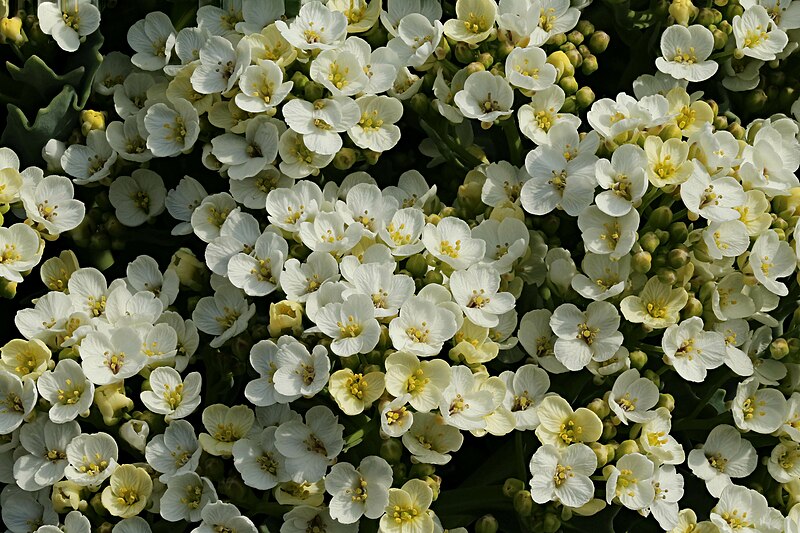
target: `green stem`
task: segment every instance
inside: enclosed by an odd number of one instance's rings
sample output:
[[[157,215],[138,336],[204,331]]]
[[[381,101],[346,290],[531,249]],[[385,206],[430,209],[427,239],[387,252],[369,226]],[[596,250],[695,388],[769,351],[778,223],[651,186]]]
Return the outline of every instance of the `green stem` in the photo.
[[[642,201],[639,207],[639,212],[643,215],[646,208],[661,194],[661,190],[657,187],[653,187],[643,196]]]
[[[710,56],[709,59],[713,60],[724,59],[733,56],[736,50],[735,47],[734,49],[727,51],[719,52]]]
[[[513,119],[502,120],[501,122],[509,150],[510,158],[510,162],[514,165],[518,167],[522,166],[523,162],[522,151],[522,143],[520,134]]]
[[[686,417],[678,421],[676,425],[686,421],[693,421],[714,395],[721,385],[725,383],[730,377],[730,373],[727,369],[722,371],[721,376],[711,384],[708,391],[704,397],[700,399],[694,410]]]
[[[677,421],[672,427],[673,431],[679,431],[702,430],[710,429],[725,422],[729,422],[732,416],[730,412],[726,412],[708,419],[694,420],[689,417]]]

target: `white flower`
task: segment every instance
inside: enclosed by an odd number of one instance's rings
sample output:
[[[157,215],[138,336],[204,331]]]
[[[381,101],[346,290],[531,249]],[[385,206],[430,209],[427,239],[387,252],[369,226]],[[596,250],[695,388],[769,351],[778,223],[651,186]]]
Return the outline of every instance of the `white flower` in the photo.
[[[390,488],[388,494],[388,502],[385,508],[385,514],[380,518],[379,529],[382,533],[406,533],[412,531],[418,533],[434,533],[433,513],[429,510],[433,497],[433,491],[425,481],[418,479],[411,479],[403,484],[402,488]]]
[[[442,219],[435,225],[430,223],[425,226],[422,233],[422,240],[428,251],[437,259],[447,264],[456,270],[461,270],[481,261],[485,255],[486,242],[473,237],[469,225],[462,219],[450,216]]]
[[[475,119],[485,123],[491,123],[500,118],[508,116],[512,113],[513,97],[513,89],[503,76],[495,75],[488,71],[480,71],[468,77],[462,90],[455,94],[454,100],[462,114],[467,118]]]
[[[258,59],[255,65],[246,66],[239,79],[239,86],[242,91],[235,96],[236,105],[243,110],[252,113],[266,112],[276,107],[286,98],[293,86],[293,81],[283,82],[284,72],[274,61]]]
[[[339,134],[353,128],[359,121],[361,117],[361,110],[353,99],[339,96],[318,100],[312,103],[301,99],[295,99],[284,104],[283,109],[284,119],[288,127],[293,131],[301,135],[303,143],[310,151],[325,155],[335,154],[342,146],[342,140]]]
[[[399,100],[386,96],[365,95],[355,100],[360,110],[361,116],[357,124],[347,130],[348,136],[358,147],[378,152],[388,151],[396,145],[400,138],[400,128],[394,124],[403,116],[403,106]]]
[[[218,499],[213,483],[207,478],[202,478],[194,472],[185,472],[180,474],[173,475],[167,482],[167,488],[161,498],[160,505],[160,515],[166,520],[172,522],[185,521],[196,522],[201,520],[201,512],[206,505]]]
[[[757,433],[768,434],[773,432],[780,428],[786,418],[787,404],[783,395],[779,390],[769,388],[759,389],[759,383],[754,376],[738,384],[736,394],[731,409],[736,426],[743,431],[753,431]]]
[[[323,50],[313,61],[310,68],[310,78],[327,89],[335,96],[354,96],[362,92],[369,83],[369,79],[356,55],[344,48]]]
[[[677,79],[683,79],[693,82],[703,81],[713,76],[718,68],[718,62],[708,59],[714,48],[714,40],[713,35],[709,29],[699,24],[693,24],[688,27],[675,24],[666,29],[661,36],[661,52],[663,57],[656,58],[655,62],[656,66],[660,71],[670,75]]]
[[[331,303],[321,308],[316,314],[315,318],[317,325],[323,333],[334,339],[331,345],[331,350],[336,354],[344,357],[362,353],[368,353],[377,345],[380,335],[380,327],[375,317],[375,308],[370,297],[362,294],[352,294],[341,303]]]
[[[242,289],[250,296],[264,296],[271,293],[278,287],[281,274],[285,261],[288,256],[288,245],[285,239],[273,231],[265,231],[255,242],[252,254],[239,253],[230,258],[227,267],[227,274],[232,284]]]
[[[673,325],[667,328],[663,335],[662,342],[666,362],[674,367],[677,373],[686,380],[699,383],[704,381],[708,370],[721,366],[726,357],[725,341],[721,334],[711,331],[703,331],[703,320],[699,317],[692,317],[677,325]]]
[[[618,260],[613,260],[609,254],[602,255],[587,253],[584,257],[581,266],[582,273],[578,273],[571,279],[571,285],[573,289],[585,298],[597,301],[601,301],[619,295],[624,289],[631,271],[631,260],[629,255],[624,256]]]
[[[151,390],[141,392],[141,400],[150,411],[164,415],[167,422],[189,416],[201,403],[200,395],[201,379],[199,372],[191,372],[183,378],[175,369],[168,367],[160,367],[153,370],[149,378]]]
[[[267,196],[266,208],[269,222],[283,230],[297,234],[301,223],[314,219],[323,201],[322,190],[315,184],[306,180],[295,183],[291,188],[279,188],[269,192]]]
[[[127,34],[127,40],[132,49],[136,52],[131,58],[132,63],[143,70],[150,71],[160,70],[169,62],[176,31],[169,17],[163,12],[158,11],[148,13],[144,19],[138,21],[131,26]]]
[[[684,495],[684,480],[682,475],[676,473],[674,465],[662,465],[656,469],[651,480],[655,490],[655,495],[654,500],[651,504],[649,509],[661,527],[667,530],[677,526],[679,509],[678,502]]]
[[[415,288],[413,279],[409,276],[394,274],[395,264],[391,263],[367,263],[358,265],[350,277],[353,289],[345,289],[342,295],[345,299],[352,294],[362,294],[371,298],[374,308],[374,314],[376,318],[383,318],[397,316],[401,305],[414,294]]]
[[[695,475],[706,482],[706,486],[712,496],[719,497],[727,486],[732,485],[731,478],[740,478],[748,476],[755,470],[757,463],[757,454],[751,443],[747,439],[742,439],[739,431],[734,427],[727,425],[720,425],[712,429],[702,447],[692,450],[688,457],[688,465]]]
[[[324,212],[317,215],[313,222],[301,222],[299,233],[302,241],[307,247],[316,252],[322,252],[338,254],[343,254],[354,248],[364,234],[364,227],[360,224],[351,224],[345,228],[345,218],[338,212]]]
[[[358,524],[343,524],[336,521],[331,518],[329,511],[326,507],[314,507],[303,504],[306,502],[297,502],[295,507],[284,515],[280,533],[304,533],[315,528],[332,533],[356,533],[358,529]],[[322,500],[319,501],[321,506]]]
[[[787,276],[795,272],[797,260],[788,243],[779,239],[778,234],[773,230],[769,230],[759,236],[752,248],[749,259],[754,275],[759,282],[772,293],[782,297],[788,295],[788,289],[784,283],[778,281],[778,278]]]
[[[401,306],[399,316],[389,323],[389,335],[395,349],[422,357],[438,355],[442,349],[444,342],[452,338],[458,329],[458,325],[452,312],[448,309],[437,305],[418,296],[410,298]]]
[[[275,435],[277,428],[273,426],[266,428],[255,435],[238,440],[234,445],[232,450],[235,468],[239,471],[245,484],[250,487],[260,490],[268,490],[291,479],[291,473],[286,469],[285,459],[277,450],[275,446]]]
[[[583,313],[574,304],[563,304],[556,309],[550,319],[550,325],[557,338],[553,347],[556,358],[567,368],[574,371],[582,369],[592,360],[602,362],[612,357],[622,344],[623,336],[619,331],[619,316],[614,306],[606,302],[591,302]]]
[[[450,279],[450,289],[456,302],[469,319],[476,325],[487,327],[496,327],[499,322],[498,316],[513,309],[515,302],[514,296],[507,292],[498,292],[500,285],[500,275],[493,267],[474,265],[467,269],[454,272]]]
[[[524,168],[518,168],[512,165],[508,161],[502,160],[489,164],[484,171],[486,178],[481,193],[481,201],[490,206],[495,207],[505,202],[510,202],[514,203],[518,202],[521,189],[525,181],[529,180],[530,176]]]
[[[221,163],[228,165],[227,170],[229,177],[235,181],[254,176],[263,170],[275,160],[278,152],[278,128],[265,117],[259,117],[249,122],[244,137],[231,133],[225,133],[212,139],[212,153]]]
[[[281,287],[290,301],[306,302],[310,295],[317,291],[327,281],[334,282],[339,280],[339,269],[335,258],[328,252],[313,252],[307,257],[306,262],[301,264],[296,258],[290,258],[284,265],[284,271],[281,276]]]
[[[117,467],[118,448],[115,439],[105,432],[91,434],[83,433],[72,440],[66,447],[66,452],[69,463],[65,468],[65,476],[71,481],[79,485],[98,487],[112,474]]]
[[[0,227],[0,278],[18,283],[23,281],[22,273],[30,270],[41,261],[42,247],[41,240],[38,233],[28,225],[21,223],[17,223],[7,227]]]
[[[463,444],[464,438],[458,429],[445,423],[441,416],[433,413],[416,413],[412,426],[402,437],[402,443],[411,454],[413,458],[421,463],[446,465],[452,458],[451,453],[459,450]]]
[[[800,465],[798,465],[798,459],[800,459],[800,444],[795,442],[783,440],[772,449],[767,467],[770,474],[776,481],[783,483],[789,483],[800,476]]]
[[[73,420],[80,414],[88,412],[93,402],[94,390],[94,385],[84,374],[83,370],[76,361],[69,359],[61,359],[53,370],[44,372],[37,381],[37,385],[40,395],[52,404],[47,414],[54,423],[61,424]]]
[[[537,0],[534,4],[533,8],[534,15],[538,9],[538,24],[533,30],[530,37],[531,43],[537,46],[543,45],[551,36],[560,33],[565,33],[574,28],[580,17],[580,11],[576,8],[567,0]]]
[[[509,217],[501,221],[486,219],[472,230],[473,237],[478,238],[486,242],[484,262],[502,274],[510,271],[515,262],[523,256],[529,248],[530,235],[525,223],[518,219]]]
[[[554,124],[564,122],[572,124],[577,128],[581,122],[580,118],[570,113],[559,113],[566,99],[565,93],[557,84],[538,91],[531,97],[531,102],[520,107],[517,115],[520,131],[527,137],[540,145],[546,143],[547,133]]]
[[[655,488],[651,481],[655,471],[655,464],[643,455],[638,453],[632,453],[624,456],[611,468],[611,472],[606,483],[606,499],[609,504],[616,498],[627,508],[637,510],[647,508],[655,499]]]
[[[203,506],[200,515],[203,522],[191,532],[194,533],[215,533],[219,531],[229,531],[233,533],[256,533],[259,531],[250,519],[242,515],[236,506],[232,504],[219,501],[214,501]],[[250,2],[244,6],[255,4],[255,2]]]
[[[107,125],[106,133],[108,144],[118,156],[124,160],[141,163],[150,160],[153,156],[151,152],[147,147],[146,142],[138,125],[136,117],[128,117],[123,122],[117,121],[112,122]]]
[[[656,463],[677,464],[682,464],[686,458],[682,445],[669,433],[671,429],[671,413],[666,407],[658,407],[655,411],[655,417],[641,425],[641,435],[638,441],[644,452]]]
[[[234,46],[230,41],[222,37],[214,35],[208,38],[199,53],[200,64],[191,75],[191,83],[194,90],[201,94],[210,94],[227,92],[234,88],[239,78],[246,67],[250,65],[250,46]]]
[[[759,492],[742,486],[731,485],[722,492],[719,502],[711,509],[710,516],[711,522],[718,527],[721,533],[732,533],[736,532],[747,533],[780,531],[778,529],[768,528],[769,507],[766,498]]]
[[[392,395],[398,398],[408,394],[407,402],[419,412],[427,412],[439,405],[441,393],[449,384],[451,371],[448,363],[440,359],[434,359],[421,361],[414,355],[402,352],[395,352],[386,358],[386,374],[385,378],[386,390]]]
[[[776,58],[776,55],[783,51],[789,40],[787,34],[775,24],[765,7],[756,4],[749,7],[740,15],[735,16],[732,22],[733,31],[737,48],[746,56],[765,61],[770,61]]]
[[[146,169],[135,169],[130,176],[119,176],[113,181],[109,190],[109,199],[115,208],[115,214],[122,224],[133,227],[149,222],[165,211],[165,200],[167,192],[161,177],[153,171]]]
[[[546,89],[556,83],[557,71],[555,67],[547,62],[547,54],[540,48],[536,46],[530,46],[523,48],[515,47],[505,60],[505,72],[509,83],[516,87],[530,91],[540,91]]]
[[[653,328],[665,328],[679,321],[679,314],[688,301],[688,293],[682,289],[675,289],[659,280],[657,275],[649,279],[639,294],[625,297],[620,304],[620,308],[626,320],[635,323],[643,323]]]
[[[39,3],[37,14],[42,32],[53,37],[61,49],[70,52],[74,52],[79,48],[81,39],[97,30],[100,24],[100,13],[97,7],[88,0],[58,0],[54,2],[47,1]]]
[[[169,268],[162,274],[155,259],[146,255],[141,255],[128,264],[126,271],[128,284],[133,288],[135,292],[144,291],[152,292],[165,306],[171,305],[175,300],[178,294],[180,281],[175,271]]]
[[[444,25],[444,33],[455,41],[460,41],[470,44],[477,44],[487,39],[494,29],[494,25],[497,12],[497,5],[494,0],[456,0],[456,17],[446,21]]]
[[[44,417],[38,417],[32,422],[24,425],[20,430],[20,443],[27,453],[19,456],[14,464],[14,477],[18,486],[27,491],[33,492],[52,485],[64,477],[64,470],[68,463],[66,452],[67,445],[81,433],[80,426],[74,421],[61,424],[57,424]]]
[[[635,369],[630,369],[619,375],[614,384],[608,399],[608,404],[611,409],[624,424],[631,422],[646,422],[654,417],[655,413],[650,410],[658,403],[659,397],[658,387],[650,380],[640,376],[639,371]]]
[[[343,434],[344,426],[338,424],[338,418],[326,407],[318,405],[307,410],[305,417],[305,423],[298,421],[289,421],[279,425],[275,435],[275,445],[277,449],[286,459],[287,470],[292,474],[292,479],[297,482],[308,481],[319,481],[325,474],[328,466],[332,465],[344,446]]]
[[[612,216],[622,216],[631,211],[633,203],[641,199],[649,186],[644,170],[646,163],[644,151],[636,145],[630,144],[625,144],[616,149],[610,159],[600,159],[597,163],[596,170],[598,183],[605,191],[598,194],[595,200],[598,208],[605,213]]]
[[[414,420],[414,415],[406,406],[411,395],[403,394],[390,402],[384,402],[380,412],[381,430],[381,434],[391,437],[401,437],[410,430]]]
[[[312,175],[316,175],[334,159],[335,153],[324,154],[309,148],[306,143],[303,136],[288,128],[281,136],[279,140],[279,153],[281,158],[280,167],[281,172],[292,178],[297,179]]]
[[[721,259],[724,257],[736,257],[740,256],[746,252],[750,242],[749,236],[745,224],[739,220],[733,220],[724,222],[711,222],[703,231],[703,240],[708,250],[708,255],[714,259]]]
[[[98,181],[110,175],[113,166],[117,159],[117,155],[110,145],[105,132],[101,130],[91,130],[86,137],[86,145],[74,144],[68,147],[61,157],[61,165],[65,172],[74,178],[76,183],[83,185]]]
[[[200,300],[192,314],[192,320],[201,331],[216,336],[210,343],[210,347],[219,347],[227,341],[245,330],[250,319],[255,313],[255,304],[248,305],[247,301],[242,295],[240,290],[230,285],[222,285],[213,296],[205,297]]]
[[[144,127],[148,134],[146,145],[155,157],[171,157],[191,149],[198,137],[200,131],[198,112],[190,102],[184,99],[176,99],[168,105],[164,103],[157,103],[148,108],[144,120]]]
[[[440,412],[446,424],[464,430],[477,430],[484,429],[487,423],[485,419],[495,408],[493,396],[490,391],[480,389],[480,382],[468,367],[459,365],[452,368],[450,383],[442,392],[439,407]]]
[[[411,10],[400,19],[395,32],[391,33],[396,36],[387,43],[388,49],[396,54],[399,64],[416,68],[421,67],[427,63],[439,45],[444,34],[443,24],[437,19],[432,19],[419,12]]]
[[[25,418],[30,414],[38,398],[35,382],[32,378],[21,379],[13,373],[0,369],[0,398],[2,402],[0,406],[0,435],[7,435],[20,426]]]
[[[256,406],[268,406],[277,403],[287,403],[300,397],[299,391],[287,397],[275,389],[273,377],[278,368],[278,350],[291,350],[296,343],[301,349],[307,351],[297,340],[289,336],[281,336],[276,344],[270,340],[262,340],[253,345],[250,352],[250,365],[259,373],[259,378],[251,381],[247,384],[244,393],[246,398]]]
[[[609,254],[612,260],[616,260],[628,254],[633,247],[638,235],[637,231],[639,227],[639,214],[637,210],[631,209],[623,216],[611,216],[605,213],[597,206],[589,206],[578,215],[578,224],[586,249],[590,252],[598,254]]]
[[[681,199],[690,211],[712,222],[722,222],[740,219],[740,214],[736,208],[745,203],[745,193],[741,185],[736,179],[729,177],[711,178],[704,168],[696,164],[694,170],[687,181],[682,184],[680,188]]]
[[[581,507],[590,501],[594,495],[594,486],[589,478],[594,472],[597,466],[597,457],[590,447],[584,444],[578,443],[560,449],[548,444],[539,447],[531,458],[529,466],[532,477],[530,481],[533,500],[539,504],[545,504],[551,501],[559,502],[568,507]]]
[[[384,189],[384,193],[397,199],[398,203],[401,208],[415,207],[421,210],[425,203],[436,194],[437,188],[437,184],[429,185],[419,171],[415,170],[409,170],[402,173],[397,182],[397,186],[389,186]]]
[[[202,420],[206,432],[200,434],[198,440],[203,450],[214,456],[231,457],[232,449],[237,441],[248,436],[255,420],[255,416],[252,409],[245,405],[237,405],[230,407],[220,404],[214,404],[203,409]]]
[[[383,227],[378,228],[378,236],[391,250],[392,255],[402,258],[410,256],[423,250],[425,246],[421,239],[422,232],[425,225],[424,213],[419,209],[412,207],[407,207],[396,211]]]
[[[34,531],[32,525],[41,524],[55,527],[60,531],[62,530],[57,527],[59,523],[59,518],[54,509],[49,496],[50,490],[46,489],[35,492],[27,492],[13,486],[4,488],[0,502],[3,523],[10,533],[30,533]]]
[[[547,214],[557,207],[561,207],[569,216],[577,216],[592,203],[596,183],[594,172],[596,158],[588,156],[566,159],[562,151],[549,146],[539,146],[526,156],[526,168],[532,178],[523,185],[520,195],[522,206],[527,212],[536,215]]]
[[[121,327],[113,329],[107,333],[97,331],[88,333],[81,343],[79,349],[83,370],[88,378],[96,385],[106,385],[118,382],[135,375],[145,367],[146,357],[141,351],[142,341],[137,331],[129,327]]]
[[[341,462],[333,466],[325,479],[325,489],[333,497],[328,507],[332,518],[344,524],[355,523],[363,516],[372,519],[380,518],[388,502],[389,488],[392,484],[393,476],[391,467],[385,460],[377,456],[368,456],[362,460],[357,468],[346,462]]]
[[[508,370],[501,373],[500,377],[505,382],[506,390],[504,405],[513,414],[516,421],[516,430],[534,430],[539,424],[537,408],[545,396],[550,386],[550,379],[546,371],[532,364],[524,364],[514,372]]]
[[[74,190],[71,180],[62,176],[52,175],[44,178],[36,184],[27,184],[22,188],[20,196],[28,218],[39,224],[53,236],[75,228],[82,222],[85,212],[85,205],[80,201],[74,199]]]
[[[310,354],[306,347],[292,337],[281,337],[287,341],[280,344],[276,357],[277,369],[272,376],[275,391],[285,397],[311,397],[321,391],[328,381],[330,370],[330,363],[327,350],[324,346],[320,345],[315,346]]]
[[[346,36],[348,23],[347,18],[343,13],[329,9],[320,1],[314,0],[303,4],[298,15],[290,25],[279,19],[275,23],[282,36],[295,47],[304,50],[325,50],[335,48],[343,42]]]
[[[157,471],[162,473],[158,480],[165,484],[171,477],[187,472],[192,472],[197,469],[202,451],[193,427],[189,422],[182,420],[175,420],[168,425],[163,434],[157,435],[146,445],[145,456],[149,465]]]

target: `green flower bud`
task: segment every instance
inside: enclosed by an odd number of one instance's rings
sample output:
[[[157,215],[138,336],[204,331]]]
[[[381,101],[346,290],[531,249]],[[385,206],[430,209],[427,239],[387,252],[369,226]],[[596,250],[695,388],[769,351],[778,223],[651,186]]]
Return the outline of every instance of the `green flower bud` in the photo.
[[[483,65],[486,70],[490,69],[495,62],[494,58],[491,53],[486,52],[482,52],[484,53],[479,54],[476,60]]]
[[[656,407],[663,407],[667,408],[670,412],[674,410],[675,402],[674,398],[671,394],[667,394],[661,393],[663,394],[659,394],[659,399],[658,403]]]
[[[729,125],[727,129],[737,140],[743,140],[745,136],[746,131],[744,127],[739,122],[735,122]]]
[[[647,354],[640,350],[635,350],[630,352],[629,356],[631,361],[631,365],[632,367],[640,370],[647,364],[648,358]]]
[[[658,374],[652,370],[648,369],[643,371],[642,376],[652,382],[660,389],[662,384],[660,378]]]
[[[673,138],[680,139],[683,134],[682,130],[675,124],[667,124],[659,133],[659,137],[665,141]]]
[[[334,157],[333,162],[334,167],[339,170],[349,170],[358,160],[358,152],[352,148],[344,147],[339,150]]]
[[[420,254],[415,254],[407,259],[405,268],[406,268],[412,277],[419,278],[423,277],[428,271],[428,265],[426,259]]]
[[[201,456],[200,463],[198,469],[200,474],[213,480],[221,480],[225,474],[225,463],[220,457],[212,456],[204,452]]]
[[[583,62],[583,57],[577,49],[573,49],[569,50],[566,50],[565,53],[569,59],[573,67],[577,68],[581,66]]]
[[[555,533],[561,529],[561,521],[557,515],[552,513],[545,513],[542,524],[544,533]]]
[[[757,112],[764,108],[767,102],[768,98],[765,92],[761,89],[755,89],[747,93],[744,102],[745,106],[748,110],[753,112]]]
[[[677,248],[670,251],[668,255],[668,263],[671,268],[677,269],[682,267],[687,264],[690,260],[690,256],[688,252],[683,249]]]
[[[503,60],[516,48],[514,44],[510,42],[506,41],[500,43],[495,54],[496,59],[499,61]]]
[[[725,8],[725,16],[726,20],[731,21],[737,16],[741,16],[744,12],[744,8],[738,2],[736,3],[729,2]]]
[[[587,405],[588,409],[592,411],[601,419],[607,417],[610,413],[610,409],[608,405],[607,401],[600,398],[596,398]]]
[[[107,233],[98,231],[98,232],[92,235],[89,241],[89,247],[91,250],[95,250],[99,251],[106,250],[110,247],[111,241],[109,236]]]
[[[598,62],[596,56],[590,55],[584,59],[581,68],[581,72],[585,75],[590,75],[598,70]]]
[[[594,102],[595,98],[595,94],[591,88],[587,86],[584,86],[579,89],[576,94],[576,101],[579,108],[584,109],[589,107]]]
[[[430,270],[432,271],[427,272],[424,277],[425,283],[427,285],[433,284],[437,284],[441,285],[444,279],[442,273],[434,270]]]
[[[670,242],[681,243],[685,242],[688,237],[688,229],[687,225],[683,222],[674,222],[669,226],[668,230],[670,237]]]
[[[290,80],[293,82],[292,92],[299,95],[301,94],[301,90],[302,92],[310,81],[310,80],[306,75],[299,71],[295,71]]]
[[[303,98],[311,102],[314,102],[322,98],[326,89],[321,84],[311,81],[309,81],[305,86],[303,90]]]
[[[363,150],[362,155],[364,156],[364,160],[370,165],[376,165],[382,153],[383,152],[377,152],[370,150]]]
[[[552,45],[558,47],[562,45],[567,42],[567,36],[563,33],[552,35],[545,44]]]
[[[455,57],[458,62],[463,64],[467,64],[472,63],[475,59],[476,55],[475,51],[466,43],[462,42],[457,42],[453,48]]]
[[[488,514],[481,517],[476,521],[475,528],[475,533],[497,533],[499,530],[499,524],[496,518],[492,514]]]
[[[603,429],[601,437],[604,440],[608,440],[612,439],[616,436],[617,432],[617,428],[610,419],[605,419],[607,420],[603,420]]]
[[[652,257],[650,253],[646,251],[642,251],[637,253],[633,255],[632,266],[633,270],[638,273],[646,273],[650,271],[651,265]]]
[[[5,278],[0,278],[0,298],[11,299],[16,296],[17,287],[18,283],[4,279]]]
[[[602,31],[594,32],[589,40],[589,48],[593,54],[599,54],[604,52],[607,48],[610,43],[610,37],[606,32]]]
[[[410,478],[417,478],[422,479],[431,476],[435,473],[435,466],[430,464],[422,463],[416,463],[418,464],[413,464],[408,474]]]
[[[399,439],[392,438],[382,441],[379,452],[380,457],[381,457],[391,464],[397,464],[402,458],[404,448]]]
[[[650,223],[656,228],[660,230],[666,230],[672,222],[673,213],[669,206],[662,206],[653,210],[650,216]]]
[[[685,306],[681,312],[681,319],[684,320],[693,317],[698,316],[702,316],[703,312],[703,306],[702,302],[693,296],[690,296]]]
[[[679,24],[683,26],[687,26],[690,20],[697,16],[699,9],[694,6],[691,0],[672,0],[672,1],[669,7],[669,13],[675,20]]]
[[[539,288],[539,293],[543,300],[548,301],[552,299],[552,293],[550,289],[550,288],[543,286]]]
[[[793,103],[798,99],[798,89],[794,87],[789,86],[782,87],[778,97],[778,103],[781,108],[790,108]]]
[[[533,507],[533,502],[531,493],[527,490],[521,490],[515,494],[513,498],[513,507],[516,513],[522,517],[527,517],[531,515]]]
[[[702,25],[707,27],[710,25],[715,23],[715,17],[714,10],[705,7],[700,9],[694,23]],[[720,20],[721,18],[721,12],[720,14]]]
[[[769,347],[770,351],[770,354],[773,359],[779,360],[785,357],[789,354],[790,350],[788,342],[783,338],[778,338],[773,340]]]
[[[112,532],[114,528],[114,524],[107,522],[103,522],[96,530],[97,533],[110,533]]]
[[[593,442],[589,444],[589,446],[595,454],[597,458],[597,467],[602,468],[614,456],[613,451],[609,452],[607,446],[598,442]]]
[[[578,22],[576,26],[576,30],[578,31],[586,37],[588,37],[595,33],[595,27],[588,19],[583,19]]]
[[[722,115],[717,115],[713,122],[713,126],[715,130],[723,130],[727,129],[728,125],[728,121],[726,116]]]
[[[633,440],[625,440],[619,444],[616,450],[615,459],[618,460],[624,456],[630,454],[635,453],[639,453],[640,449],[637,442]]]
[[[585,44],[581,44],[577,48],[581,55],[584,59],[588,57],[592,54],[590,50]]]
[[[562,77],[559,82],[559,86],[564,90],[567,95],[571,95],[578,91],[579,86],[577,80],[571,76],[566,77]]]
[[[467,74],[470,75],[479,72],[485,71],[486,67],[482,63],[474,61],[470,63],[465,67],[467,70]]]
[[[552,64],[557,70],[557,80],[560,80],[564,76],[573,76],[575,71],[568,57],[564,52],[559,50],[550,54],[547,59],[547,63]]]
[[[505,496],[509,498],[513,498],[517,493],[525,488],[525,484],[522,480],[515,478],[507,478],[503,485],[502,491]]]
[[[653,232],[647,232],[639,239],[639,243],[645,251],[652,253],[661,245],[660,240],[658,236]]]
[[[570,32],[567,36],[568,41],[577,46],[584,42],[585,36],[581,32],[576,29]]]
[[[563,113],[575,113],[578,109],[577,98],[574,94],[566,98],[564,104],[560,110]]]

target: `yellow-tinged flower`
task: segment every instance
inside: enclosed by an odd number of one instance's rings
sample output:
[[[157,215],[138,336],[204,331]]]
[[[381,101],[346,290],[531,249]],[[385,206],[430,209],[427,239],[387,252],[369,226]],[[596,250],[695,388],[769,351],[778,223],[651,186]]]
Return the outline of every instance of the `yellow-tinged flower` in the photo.
[[[95,388],[94,402],[102,414],[104,424],[109,426],[114,425],[120,421],[123,411],[127,411],[133,408],[134,404],[132,400],[125,395],[124,382],[119,382]]]
[[[704,129],[706,123],[711,124],[715,117],[714,113],[710,105],[704,101],[700,100],[696,100],[692,101],[691,97],[683,87],[676,87],[668,92],[666,96],[669,103],[669,112],[673,117],[669,123],[677,126],[681,130],[683,137],[688,137]]]
[[[381,371],[370,372],[366,374],[356,373],[350,369],[346,368],[332,373],[329,382],[329,391],[338,405],[346,415],[353,416],[362,412],[381,396],[385,389],[385,376]]]
[[[51,496],[53,508],[56,512],[61,514],[76,510],[84,511],[88,506],[88,502],[85,498],[88,492],[88,488],[68,480],[64,480],[54,483]]]
[[[469,365],[475,365],[485,363],[494,359],[499,354],[499,345],[489,338],[489,328],[477,326],[466,318],[461,328],[456,334],[454,338],[456,344],[449,352],[451,358],[457,360],[462,358]]]
[[[79,267],[78,259],[74,252],[70,250],[65,250],[60,253],[58,257],[53,257],[45,261],[40,268],[40,276],[43,282],[50,290],[63,292],[67,290],[69,280],[71,276]]]
[[[497,5],[494,0],[456,0],[456,18],[446,21],[444,25],[444,33],[453,40],[473,44],[479,43],[488,38],[493,30],[497,11]]]
[[[5,344],[0,350],[0,356],[1,358],[0,367],[5,369],[21,378],[25,377],[36,378],[47,369],[51,358],[51,353],[48,347],[41,340],[37,339],[26,340],[22,339],[14,339]]]
[[[385,510],[386,512],[380,520],[380,530],[385,533],[431,533],[435,530],[432,514],[428,509],[432,501],[433,492],[429,485],[420,479],[413,479],[406,482],[400,489],[394,488],[389,489],[389,500]]]
[[[549,444],[563,449],[573,443],[589,443],[599,440],[603,430],[603,425],[599,417],[592,411],[583,407],[574,410],[565,399],[559,396],[551,396],[544,399],[537,408],[540,424],[535,431],[537,438],[544,444]]]
[[[661,281],[656,277],[652,277],[647,282],[639,295],[631,295],[624,298],[620,304],[620,308],[626,320],[635,323],[641,323],[654,329],[665,328],[678,322],[681,309],[685,306],[688,300],[688,293],[682,288],[675,289]]]
[[[16,45],[19,46],[23,44],[28,40],[22,28],[22,20],[16,16],[9,18],[2,18],[0,21],[0,36],[7,42],[12,42]]]
[[[277,337],[290,330],[296,335],[299,335],[302,331],[303,305],[297,302],[288,300],[284,300],[279,302],[270,304],[268,330],[272,337]]]
[[[23,184],[23,180],[18,170],[14,168],[2,168],[0,171],[0,204],[8,204],[18,200],[19,194]]]
[[[148,473],[142,468],[127,464],[119,466],[112,475],[110,479],[110,485],[103,490],[101,500],[104,507],[114,516],[125,518],[136,516],[144,509],[152,492],[153,483]]]

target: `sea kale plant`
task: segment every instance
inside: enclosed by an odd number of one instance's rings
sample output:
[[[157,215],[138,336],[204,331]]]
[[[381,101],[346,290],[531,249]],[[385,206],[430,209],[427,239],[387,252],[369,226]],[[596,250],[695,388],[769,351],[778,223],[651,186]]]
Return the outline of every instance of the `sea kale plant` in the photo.
[[[800,0],[27,0],[0,0],[0,125],[0,435],[0,520],[11,533],[465,533],[645,532],[699,533],[800,533],[800,180]]]

